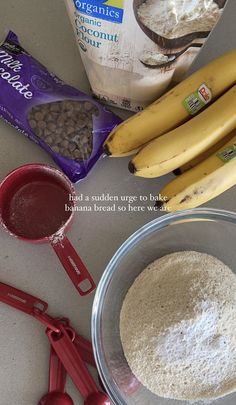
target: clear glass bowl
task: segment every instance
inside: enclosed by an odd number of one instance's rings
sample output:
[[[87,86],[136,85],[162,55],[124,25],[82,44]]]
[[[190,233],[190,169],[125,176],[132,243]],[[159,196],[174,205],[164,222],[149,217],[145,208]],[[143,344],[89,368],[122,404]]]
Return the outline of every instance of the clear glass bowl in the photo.
[[[186,401],[178,401],[161,398],[153,394],[138,382],[131,372],[123,353],[119,330],[119,320],[122,303],[129,288],[140,273],[149,263],[162,256],[176,251],[189,250],[194,250],[207,253],[217,257],[236,272],[236,214],[222,210],[208,209],[194,209],[165,215],[149,223],[133,234],[118,250],[108,265],[98,286],[94,301],[92,319],[92,338],[97,366],[103,383],[113,402],[118,405],[186,405]],[[236,405],[236,393],[214,401],[214,405]]]

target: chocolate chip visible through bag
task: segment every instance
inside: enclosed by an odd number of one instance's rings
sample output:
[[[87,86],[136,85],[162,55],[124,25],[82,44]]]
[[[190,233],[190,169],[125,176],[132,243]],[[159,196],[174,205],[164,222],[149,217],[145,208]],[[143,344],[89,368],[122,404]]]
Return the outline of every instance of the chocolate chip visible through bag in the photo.
[[[86,177],[103,153],[102,145],[114,127],[120,124],[122,120],[113,113],[109,111],[90,96],[67,84],[40,63],[22,47],[16,34],[10,31],[5,40],[0,46],[0,117],[20,131],[50,154],[52,158],[68,177],[74,183]]]
[[[48,146],[55,152],[66,158],[74,160],[88,160],[91,155],[93,147],[93,115],[97,116],[99,113],[98,107],[89,101],[81,101],[65,100],[51,103],[37,105],[32,108],[28,115],[28,121],[30,126],[37,136],[47,143]]]

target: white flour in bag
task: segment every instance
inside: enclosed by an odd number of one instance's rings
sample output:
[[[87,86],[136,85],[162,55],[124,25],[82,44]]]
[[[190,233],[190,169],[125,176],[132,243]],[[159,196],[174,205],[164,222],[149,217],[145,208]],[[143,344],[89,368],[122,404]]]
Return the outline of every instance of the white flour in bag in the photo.
[[[120,318],[120,327],[121,339],[125,355],[131,370],[140,382],[155,394],[164,397],[183,400],[197,400],[212,399],[223,396],[232,391],[236,391],[236,276],[230,269],[215,257],[199,252],[188,251],[173,253],[155,261],[144,270],[135,281],[129,290],[123,303]]]
[[[171,82],[173,77],[181,77],[189,67],[200,49],[190,48],[173,63],[163,67],[159,67],[161,61],[167,61],[165,54],[176,52],[176,49],[163,49],[144,33],[135,16],[133,0],[65,0],[69,15],[73,26],[83,62],[94,94],[103,101],[109,104],[130,110],[139,111],[163,94]],[[190,16],[197,17],[204,31],[208,31],[214,25],[221,13],[217,5],[208,7],[214,0],[162,0],[163,3],[169,4],[169,8],[162,7],[155,17],[158,21],[162,21],[161,27],[168,23],[168,30],[177,30],[180,36],[184,30],[189,29],[190,23],[184,20]],[[146,2],[136,10],[145,23],[153,25],[150,15],[153,6],[155,14],[157,10],[156,5],[160,4],[161,0],[146,0]],[[170,17],[170,13],[175,14],[177,9],[179,10],[177,15],[178,21]],[[179,66],[181,66],[181,75],[175,73]],[[196,7],[196,3],[201,3],[201,7]],[[177,5],[182,4],[181,12]],[[214,14],[210,22],[210,13]],[[150,65],[150,67],[145,66],[142,62]]]

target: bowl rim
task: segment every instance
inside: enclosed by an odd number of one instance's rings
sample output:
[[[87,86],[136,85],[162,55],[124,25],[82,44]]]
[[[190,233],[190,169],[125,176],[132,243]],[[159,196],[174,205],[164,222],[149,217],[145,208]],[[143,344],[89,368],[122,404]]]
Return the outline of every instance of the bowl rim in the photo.
[[[153,230],[158,230],[163,228],[174,222],[180,222],[187,219],[203,219],[211,221],[215,221],[220,220],[236,224],[236,212],[225,210],[210,208],[196,208],[194,209],[189,209],[163,215],[147,223],[129,236],[121,245],[117,250],[108,263],[102,276],[98,284],[94,299],[92,310],[91,324],[92,336],[92,342],[96,366],[103,384],[107,392],[114,404],[121,405],[127,405],[123,402],[122,402],[113,388],[109,383],[107,377],[109,374],[107,367],[102,364],[100,353],[99,337],[100,337],[99,329],[101,314],[101,310],[103,305],[105,294],[108,288],[111,279],[116,270],[116,265],[119,261],[131,247],[134,247],[140,239],[140,237],[144,237]]]

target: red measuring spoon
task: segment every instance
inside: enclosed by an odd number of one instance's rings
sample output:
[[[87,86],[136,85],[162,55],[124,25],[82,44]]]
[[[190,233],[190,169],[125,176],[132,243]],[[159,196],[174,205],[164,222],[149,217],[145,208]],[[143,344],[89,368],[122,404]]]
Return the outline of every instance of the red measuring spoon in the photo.
[[[66,372],[64,367],[58,358],[53,348],[51,347],[50,359],[49,374],[49,380],[48,393],[43,396],[38,405],[74,405],[74,403],[70,396],[65,392],[66,376]]]
[[[54,320],[51,316],[46,313],[48,307],[47,303],[31,295],[17,289],[4,283],[0,283],[0,301],[20,311],[32,316],[42,323],[45,326],[49,328],[55,332],[59,332],[59,329]]]
[[[77,333],[74,328],[71,327],[69,319],[64,317],[58,317],[60,318],[55,318],[55,321],[60,323],[67,327],[68,328],[66,329],[70,331],[73,338],[73,342],[80,354],[84,362],[96,368],[96,364],[93,352],[92,343]]]
[[[59,333],[60,329],[59,324],[64,324],[67,328],[71,330],[68,318],[61,317],[59,318],[54,318],[47,314],[48,304],[40,299],[33,296],[27,293],[15,288],[11,286],[0,282],[0,301],[18,310],[35,318],[45,326],[54,332]],[[92,344],[73,330],[74,337],[73,338],[75,344],[83,360],[92,366],[96,366],[93,354]]]
[[[91,293],[96,287],[93,279],[75,250],[65,235],[66,231],[70,225],[74,215],[75,199],[75,191],[73,185],[63,173],[56,169],[50,166],[42,164],[29,164],[20,167],[11,172],[0,184],[0,222],[4,228],[12,235],[19,239],[32,243],[50,243],[59,258],[72,282],[81,296]]]
[[[75,331],[75,335],[74,344],[78,348],[80,355],[85,362],[90,365],[96,368],[96,364],[93,352],[92,343],[80,335],[78,335]]]
[[[74,345],[68,332],[62,323],[60,326],[60,334],[54,332],[48,329],[46,333],[51,344],[61,362],[77,388],[85,400],[84,405],[111,405],[111,402],[107,394],[100,392],[97,387],[92,377],[82,359],[79,353]]]

